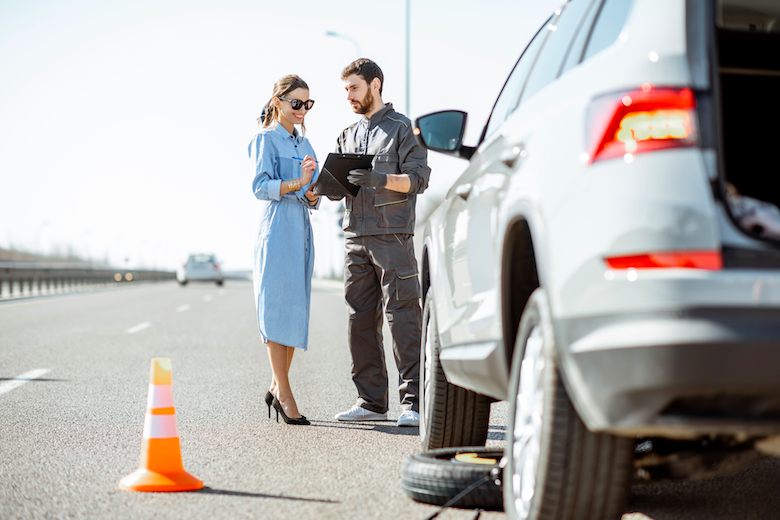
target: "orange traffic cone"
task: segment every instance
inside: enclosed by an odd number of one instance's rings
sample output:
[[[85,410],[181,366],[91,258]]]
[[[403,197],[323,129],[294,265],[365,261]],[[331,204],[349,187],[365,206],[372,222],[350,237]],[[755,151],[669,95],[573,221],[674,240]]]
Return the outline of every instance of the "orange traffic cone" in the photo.
[[[151,362],[149,393],[143,435],[140,465],[138,470],[120,480],[118,488],[129,491],[189,491],[203,488],[203,482],[183,470],[172,389],[171,362],[170,358],[153,358]]]

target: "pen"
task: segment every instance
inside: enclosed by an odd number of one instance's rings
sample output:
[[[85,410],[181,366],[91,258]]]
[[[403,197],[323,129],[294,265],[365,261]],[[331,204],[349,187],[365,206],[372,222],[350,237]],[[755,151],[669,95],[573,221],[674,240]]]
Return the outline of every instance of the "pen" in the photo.
[[[303,161],[305,159],[298,157],[293,157],[291,158],[295,160],[299,160]],[[314,162],[318,164],[318,162],[315,158]]]

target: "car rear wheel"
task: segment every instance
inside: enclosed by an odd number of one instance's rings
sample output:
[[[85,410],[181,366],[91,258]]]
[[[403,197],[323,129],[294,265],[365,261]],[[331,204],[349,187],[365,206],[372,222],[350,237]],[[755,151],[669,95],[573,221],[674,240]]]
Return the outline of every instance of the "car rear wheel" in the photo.
[[[425,301],[423,312],[423,344],[421,349],[420,372],[420,391],[419,400],[421,445],[423,450],[460,446],[482,446],[486,442],[489,422],[490,398],[448,383],[440,361],[441,348],[433,302],[433,291],[429,289]]]
[[[532,294],[521,318],[510,378],[510,419],[506,450],[507,464],[504,470],[504,504],[508,518],[522,520],[606,520],[619,519],[623,513],[630,487],[630,473],[634,447],[634,440],[589,432],[574,409],[559,374],[552,326],[545,293],[541,288]]]

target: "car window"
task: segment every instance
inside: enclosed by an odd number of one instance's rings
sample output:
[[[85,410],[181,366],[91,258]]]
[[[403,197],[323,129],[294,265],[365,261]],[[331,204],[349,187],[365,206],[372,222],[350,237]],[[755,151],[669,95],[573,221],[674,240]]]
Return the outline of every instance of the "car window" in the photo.
[[[484,133],[483,138],[489,135],[508,118],[517,106],[519,96],[528,73],[541,46],[545,38],[549,32],[546,28],[550,20],[548,20],[536,34],[519,59],[506,82],[493,108]]]
[[[583,59],[586,60],[595,54],[601,51],[616,41],[623,27],[632,4],[632,0],[605,0],[602,4],[598,14],[598,18],[592,30]]]
[[[565,60],[559,73],[560,76],[573,67],[580,63],[586,43],[595,19],[598,13],[601,2],[599,0],[591,1],[588,9],[579,25],[576,35],[571,43]]]
[[[189,258],[188,263],[213,263],[215,258],[211,255],[191,255]]]
[[[562,13],[547,27],[549,34],[529,76],[521,97],[521,101],[529,98],[538,91],[551,82],[557,77],[568,48],[592,0],[570,0],[564,7]]]

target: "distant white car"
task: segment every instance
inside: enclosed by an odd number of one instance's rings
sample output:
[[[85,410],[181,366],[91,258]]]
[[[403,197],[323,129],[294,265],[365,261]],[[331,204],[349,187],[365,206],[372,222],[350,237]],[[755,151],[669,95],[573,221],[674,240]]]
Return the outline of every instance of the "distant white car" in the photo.
[[[210,254],[191,254],[186,263],[181,265],[177,272],[177,280],[183,286],[192,281],[203,281],[214,282],[218,285],[224,284],[224,275],[214,255]]]
[[[520,57],[496,102],[476,148],[462,145],[467,114],[452,110],[419,117],[414,131],[425,148],[469,159],[469,165],[426,223],[421,271],[424,302],[420,394],[420,432],[424,449],[485,444],[491,400],[510,401],[503,480],[506,514],[510,520],[619,519],[634,480],[710,477],[735,472],[766,454],[780,454],[780,192],[772,187],[776,174],[778,104],[772,101],[780,86],[780,1],[768,0],[570,0],[550,16]]]

